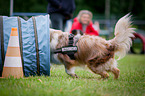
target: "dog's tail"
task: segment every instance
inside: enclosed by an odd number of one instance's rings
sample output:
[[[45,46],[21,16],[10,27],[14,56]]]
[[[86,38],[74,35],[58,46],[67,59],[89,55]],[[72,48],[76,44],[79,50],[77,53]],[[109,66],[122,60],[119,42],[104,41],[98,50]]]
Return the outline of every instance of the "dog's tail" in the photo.
[[[111,44],[115,47],[115,53],[119,58],[117,59],[119,59],[123,58],[130,49],[130,47],[132,44],[131,36],[132,37],[134,37],[133,33],[135,32],[134,29],[136,28],[132,28],[131,21],[131,16],[128,14],[126,15],[117,21],[119,22],[116,23],[115,30],[115,34],[114,32],[115,37],[111,40]]]

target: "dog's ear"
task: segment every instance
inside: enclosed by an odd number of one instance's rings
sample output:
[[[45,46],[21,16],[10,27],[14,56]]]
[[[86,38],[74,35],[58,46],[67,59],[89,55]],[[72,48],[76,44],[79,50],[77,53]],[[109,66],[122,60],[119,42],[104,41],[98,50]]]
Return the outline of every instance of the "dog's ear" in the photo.
[[[74,35],[77,35],[77,30],[72,30],[72,32],[70,32]]]

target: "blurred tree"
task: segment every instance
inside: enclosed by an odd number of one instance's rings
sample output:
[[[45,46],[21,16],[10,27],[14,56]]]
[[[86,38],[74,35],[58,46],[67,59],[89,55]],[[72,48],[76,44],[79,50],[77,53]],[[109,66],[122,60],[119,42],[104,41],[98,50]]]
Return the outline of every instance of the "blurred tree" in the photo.
[[[105,0],[105,17],[106,19],[110,18],[110,0]]]
[[[7,15],[8,17],[9,13],[10,5],[10,0],[0,0],[0,15]]]
[[[28,1],[24,0],[14,0],[14,11],[17,12],[41,12],[45,13],[46,12],[46,8],[47,4],[48,4],[46,0],[26,0]]]
[[[113,16],[118,16],[118,18],[130,12],[137,18],[135,19],[144,19],[145,21],[145,0],[110,0],[110,15]],[[106,18],[104,17],[105,11],[105,0],[76,0],[76,10],[74,14],[74,16],[76,16],[80,10],[85,9],[89,10],[93,12],[95,18]],[[14,12],[46,12],[46,8],[48,3],[47,0],[14,0]],[[0,0],[0,15],[9,15],[10,4],[10,0]]]

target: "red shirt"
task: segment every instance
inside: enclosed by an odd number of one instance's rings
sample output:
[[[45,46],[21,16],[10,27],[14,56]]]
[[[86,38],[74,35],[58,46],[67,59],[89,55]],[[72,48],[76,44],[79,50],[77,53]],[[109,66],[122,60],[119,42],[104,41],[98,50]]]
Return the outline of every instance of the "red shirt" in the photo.
[[[94,29],[92,25],[93,25],[92,21],[88,26],[87,24],[86,31],[84,33],[88,35],[94,35],[98,36],[99,35],[97,31]],[[74,23],[73,21],[72,27],[70,32],[70,34],[72,30],[81,30],[83,32],[82,24],[79,22],[77,18],[74,18]]]

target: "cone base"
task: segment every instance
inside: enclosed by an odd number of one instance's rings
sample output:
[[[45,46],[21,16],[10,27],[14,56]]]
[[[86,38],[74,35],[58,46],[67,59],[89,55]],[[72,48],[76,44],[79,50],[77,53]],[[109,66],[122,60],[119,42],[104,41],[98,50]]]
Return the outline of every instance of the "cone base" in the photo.
[[[7,78],[11,76],[14,76],[14,78],[19,78],[23,77],[23,72],[22,67],[4,67],[3,70],[2,77],[7,77]]]

